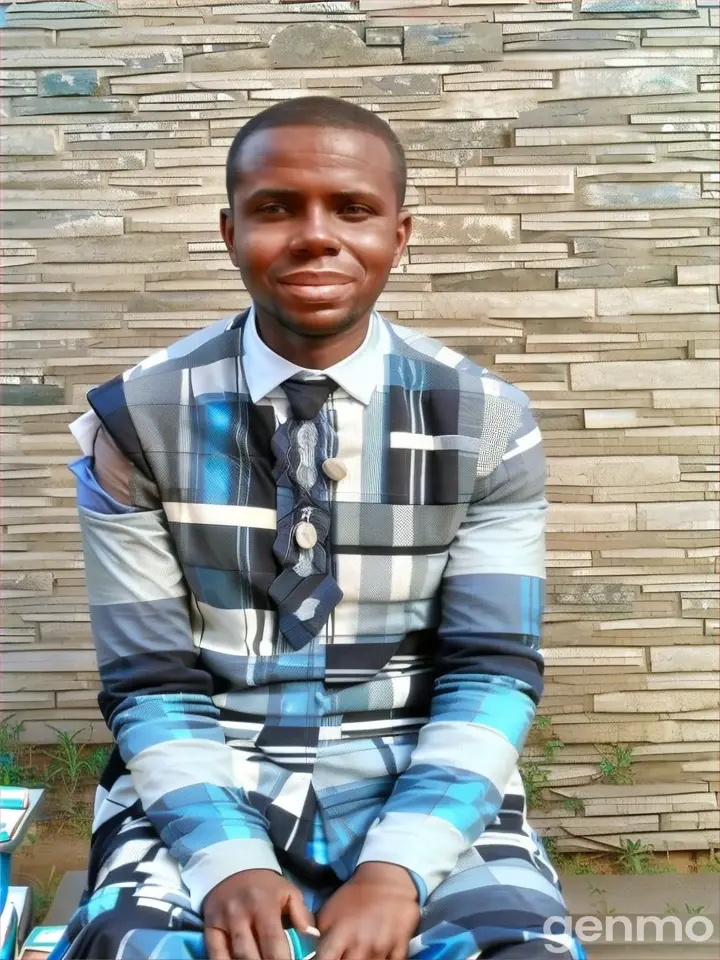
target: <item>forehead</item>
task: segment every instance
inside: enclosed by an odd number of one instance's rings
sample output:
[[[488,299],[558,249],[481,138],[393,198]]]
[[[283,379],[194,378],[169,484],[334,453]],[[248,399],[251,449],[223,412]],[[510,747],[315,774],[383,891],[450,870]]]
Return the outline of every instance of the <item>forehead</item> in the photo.
[[[236,165],[235,176],[236,186],[243,191],[272,187],[280,189],[302,190],[323,185],[335,189],[361,188],[382,194],[395,192],[393,157],[388,147],[382,139],[369,131],[322,126],[301,125],[264,129],[253,133],[243,145]]]

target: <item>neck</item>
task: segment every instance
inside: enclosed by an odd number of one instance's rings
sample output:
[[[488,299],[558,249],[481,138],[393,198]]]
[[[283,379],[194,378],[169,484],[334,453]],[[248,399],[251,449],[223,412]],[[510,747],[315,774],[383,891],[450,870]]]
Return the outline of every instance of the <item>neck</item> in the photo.
[[[302,368],[314,370],[325,370],[352,355],[363,343],[367,335],[371,315],[369,314],[359,322],[355,322],[346,328],[325,336],[309,337],[280,324],[277,319],[268,315],[261,307],[256,307],[256,322],[258,333],[263,342],[275,353]]]

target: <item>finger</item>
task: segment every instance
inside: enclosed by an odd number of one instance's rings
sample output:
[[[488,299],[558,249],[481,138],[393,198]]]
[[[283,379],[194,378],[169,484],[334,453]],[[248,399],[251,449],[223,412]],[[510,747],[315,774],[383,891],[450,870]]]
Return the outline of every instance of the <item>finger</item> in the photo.
[[[258,943],[262,960],[292,960],[291,947],[282,925],[280,912],[277,908],[273,913],[264,912],[256,918],[255,925],[256,939]]]
[[[392,951],[388,954],[389,960],[407,960],[408,956],[409,943],[404,943],[402,940],[397,943]]]
[[[331,930],[321,937],[316,955],[316,960],[343,960],[344,953],[346,945],[346,938],[338,932]]]
[[[231,956],[232,960],[264,960],[258,949],[255,937],[249,926],[244,926],[236,925],[231,932],[231,939],[232,951]]]
[[[232,960],[229,948],[227,935],[225,931],[216,927],[206,926],[204,932],[205,942],[209,957],[209,960]]]
[[[300,932],[304,933],[309,932],[320,935],[315,926],[316,921],[313,915],[305,904],[299,891],[288,899],[288,913],[292,926]]]

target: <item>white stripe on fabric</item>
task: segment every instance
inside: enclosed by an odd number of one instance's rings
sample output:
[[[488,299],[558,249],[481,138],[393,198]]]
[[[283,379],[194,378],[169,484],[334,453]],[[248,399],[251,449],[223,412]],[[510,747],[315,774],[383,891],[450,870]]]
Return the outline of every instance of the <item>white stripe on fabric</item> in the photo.
[[[390,447],[394,449],[410,449],[426,451],[449,450],[454,450],[477,453],[479,449],[479,439],[457,435],[429,435],[422,433],[398,432],[390,433]]]
[[[435,360],[449,367],[455,368],[464,358],[461,354],[445,346],[443,346],[435,357]]]
[[[256,657],[273,656],[276,652],[276,638],[277,616],[276,611],[259,611],[253,608],[225,609],[199,601],[197,605],[204,627],[200,644],[201,649],[229,655]]]
[[[200,915],[203,901],[208,893],[223,880],[243,869],[267,869],[282,874],[271,840],[249,838],[247,839],[233,839],[214,843],[191,856],[181,873],[182,878],[190,893],[191,905],[193,910]]]
[[[271,805],[283,809],[299,819],[302,814],[311,786],[311,774],[297,772],[288,778],[277,795],[271,800]]]
[[[504,462],[540,444],[541,442],[541,434],[539,428],[537,427],[532,431],[516,440],[515,445],[502,457]]]
[[[170,792],[196,784],[207,783],[232,789],[237,786],[231,767],[234,753],[226,744],[207,739],[177,739],[148,747],[142,750],[126,764],[146,809]]]
[[[239,526],[258,529],[276,530],[277,525],[277,517],[276,510],[267,508],[251,507],[240,505],[225,505],[179,502],[164,502],[163,507],[168,518],[172,522],[194,524],[202,524],[226,526]]]
[[[421,732],[418,744],[413,755],[413,764],[434,766],[442,768],[450,767],[464,770],[485,778],[496,787],[500,795],[504,795],[508,783],[517,765],[518,753],[510,742],[496,730],[482,724],[459,721],[433,721]],[[462,753],[458,749],[458,744],[462,744]]]

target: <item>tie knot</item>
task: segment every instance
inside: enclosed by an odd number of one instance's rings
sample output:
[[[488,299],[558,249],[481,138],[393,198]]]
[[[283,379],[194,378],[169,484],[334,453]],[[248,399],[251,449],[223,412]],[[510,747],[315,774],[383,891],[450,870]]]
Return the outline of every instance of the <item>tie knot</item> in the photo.
[[[337,384],[331,378],[324,375],[299,374],[287,380],[282,385],[288,399],[293,417],[297,420],[313,420],[317,415],[329,397],[337,389]]]

